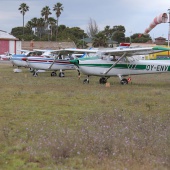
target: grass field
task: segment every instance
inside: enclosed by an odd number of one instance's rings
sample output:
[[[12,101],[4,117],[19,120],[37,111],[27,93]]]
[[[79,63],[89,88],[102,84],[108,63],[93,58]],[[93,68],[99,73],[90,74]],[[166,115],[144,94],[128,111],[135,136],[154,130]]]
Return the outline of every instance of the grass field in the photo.
[[[21,73],[14,73],[12,65],[6,64],[0,64],[0,170],[41,170],[49,170],[113,170],[166,170],[170,169],[170,74],[164,74],[145,75],[137,76],[132,76],[132,83],[124,86],[120,85],[118,77],[108,79],[110,87],[99,84],[99,77],[90,77],[90,84],[82,84],[82,80],[86,77],[82,75],[80,81],[77,77],[77,71],[65,71],[65,78],[51,77],[49,72],[39,73],[39,77],[33,77],[31,73],[25,67]]]

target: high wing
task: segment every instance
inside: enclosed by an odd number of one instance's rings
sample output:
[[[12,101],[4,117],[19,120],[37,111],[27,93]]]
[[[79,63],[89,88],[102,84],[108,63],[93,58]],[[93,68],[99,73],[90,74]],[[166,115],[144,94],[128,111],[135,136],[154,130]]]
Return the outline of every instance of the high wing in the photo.
[[[119,56],[124,55],[122,54],[126,52],[127,56],[137,55],[140,54],[144,54],[153,53],[153,47],[141,47],[135,48],[137,47],[131,47],[127,48],[115,47],[117,48],[113,48],[107,49],[108,48],[98,49],[80,49],[68,48],[62,49],[59,51],[72,52],[77,52],[92,53],[96,54],[103,53],[103,54],[106,53]],[[158,50],[158,46],[157,49],[155,50]]]
[[[66,48],[62,50],[65,50],[63,51],[74,52],[78,52],[91,53],[95,53],[99,51],[98,49],[78,49],[70,48]]]
[[[114,50],[114,48],[110,50],[100,50],[97,52],[101,51],[99,52],[105,53],[112,54],[120,56],[126,52],[127,56],[138,55],[136,54],[141,54],[142,51],[142,54],[145,53],[147,54],[153,50],[153,47],[142,47],[140,48],[115,48]]]
[[[126,52],[126,55],[129,56],[135,55],[148,54],[155,53],[163,51],[169,51],[170,49],[170,48],[163,47],[159,46],[154,46],[156,47],[134,47],[124,48],[118,47],[111,49],[107,50],[109,49],[102,49],[100,50],[99,48],[98,52],[103,53],[107,53],[109,54],[121,56],[122,54]]]

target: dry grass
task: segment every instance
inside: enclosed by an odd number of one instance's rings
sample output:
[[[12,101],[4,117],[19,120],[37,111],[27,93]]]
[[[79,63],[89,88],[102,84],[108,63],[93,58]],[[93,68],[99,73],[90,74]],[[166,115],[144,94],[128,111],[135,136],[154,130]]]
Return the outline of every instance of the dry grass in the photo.
[[[62,170],[79,169],[85,170],[90,169],[108,170],[125,169],[144,170],[159,169],[166,170],[170,168],[170,81],[169,74],[132,76],[133,82],[126,86],[120,85],[118,78],[109,78],[111,86],[107,87],[98,83],[98,77],[90,77],[90,84],[86,85],[82,83],[84,76],[78,81],[76,71],[65,71],[66,78],[50,77],[50,72],[40,73],[38,77],[33,77],[27,69],[23,69],[23,73],[13,73],[11,65],[5,64],[0,64],[0,157],[0,169],[29,169],[33,170],[44,169],[58,169]]]

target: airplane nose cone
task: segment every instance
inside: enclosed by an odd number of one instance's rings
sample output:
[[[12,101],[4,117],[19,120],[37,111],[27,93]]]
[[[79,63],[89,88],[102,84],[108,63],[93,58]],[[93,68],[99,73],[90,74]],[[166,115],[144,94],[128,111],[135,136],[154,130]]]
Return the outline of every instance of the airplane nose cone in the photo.
[[[25,57],[22,58],[23,61],[27,61],[27,58]]]
[[[70,60],[70,63],[75,65],[79,65],[79,60]]]

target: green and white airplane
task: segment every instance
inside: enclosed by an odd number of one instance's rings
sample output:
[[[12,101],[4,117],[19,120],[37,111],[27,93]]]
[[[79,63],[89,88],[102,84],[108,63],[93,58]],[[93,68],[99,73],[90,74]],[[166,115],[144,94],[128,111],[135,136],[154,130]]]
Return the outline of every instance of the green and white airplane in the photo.
[[[169,48],[167,48],[156,46],[158,47],[132,48],[118,48],[106,50],[100,50],[96,53],[96,57],[82,58],[71,60],[70,63],[71,63],[78,67],[78,68],[83,74],[87,75],[87,78],[82,82],[85,83],[89,83],[89,76],[98,76],[100,77],[99,82],[100,84],[104,84],[106,83],[108,78],[115,76],[119,77],[121,85],[127,84],[131,79],[126,77],[133,75],[150,74],[163,73],[170,72],[170,61],[166,60],[146,60],[140,59],[136,56],[143,55],[162,51],[166,51],[170,50]],[[118,59],[111,60],[111,57],[115,57]]]

